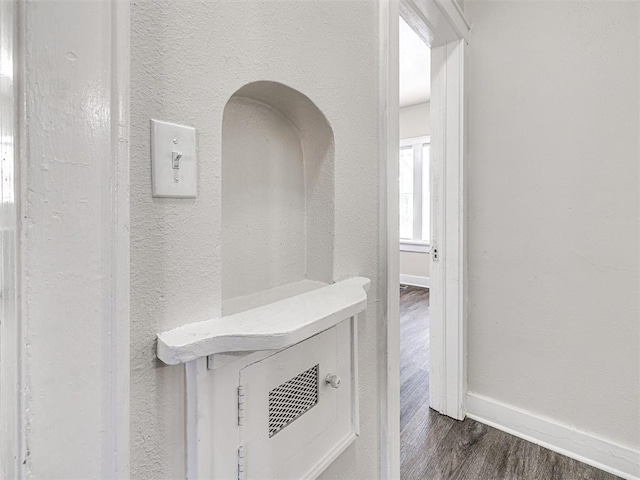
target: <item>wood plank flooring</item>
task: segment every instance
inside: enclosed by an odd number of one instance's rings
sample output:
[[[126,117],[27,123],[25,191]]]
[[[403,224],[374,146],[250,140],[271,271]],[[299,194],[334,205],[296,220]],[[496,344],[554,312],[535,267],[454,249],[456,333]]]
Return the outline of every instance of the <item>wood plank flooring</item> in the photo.
[[[451,479],[498,480],[613,480],[617,477],[470,419],[460,422],[438,414],[428,408],[428,382],[429,358],[428,350],[429,312],[429,290],[413,287],[402,287],[400,298],[401,334],[401,480],[447,480]]]

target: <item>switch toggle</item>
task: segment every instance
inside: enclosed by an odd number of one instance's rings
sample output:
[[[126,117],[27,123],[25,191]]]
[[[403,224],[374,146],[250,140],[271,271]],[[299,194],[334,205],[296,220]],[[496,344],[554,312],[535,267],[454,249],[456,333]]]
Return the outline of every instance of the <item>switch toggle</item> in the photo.
[[[180,167],[180,159],[182,156],[182,154],[178,152],[172,152],[172,168],[175,169],[179,169]]]
[[[152,196],[157,197],[188,198],[197,198],[197,168],[196,145],[196,128],[152,119],[151,124],[152,183]]]

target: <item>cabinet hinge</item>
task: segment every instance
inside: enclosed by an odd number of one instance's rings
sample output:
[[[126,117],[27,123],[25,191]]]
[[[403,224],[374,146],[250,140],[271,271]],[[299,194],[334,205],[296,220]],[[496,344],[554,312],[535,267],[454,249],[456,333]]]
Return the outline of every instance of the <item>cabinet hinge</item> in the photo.
[[[244,388],[241,384],[237,389],[238,399],[238,426],[242,426],[244,423]]]
[[[432,258],[434,262],[438,262],[439,260],[439,253],[438,248],[434,246],[431,250],[432,256]]]
[[[244,452],[244,448],[243,446],[239,446],[237,451],[238,455],[238,480],[244,480],[245,476],[245,469]]]

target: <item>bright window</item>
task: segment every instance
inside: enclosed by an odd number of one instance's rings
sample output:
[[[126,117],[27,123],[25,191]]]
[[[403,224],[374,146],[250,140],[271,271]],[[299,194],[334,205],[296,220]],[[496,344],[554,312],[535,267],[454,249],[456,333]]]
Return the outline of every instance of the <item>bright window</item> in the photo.
[[[401,245],[428,245],[430,240],[430,193],[429,189],[430,183],[429,175],[430,167],[430,141],[429,136],[402,140],[400,147],[399,183],[400,199],[400,237]]]

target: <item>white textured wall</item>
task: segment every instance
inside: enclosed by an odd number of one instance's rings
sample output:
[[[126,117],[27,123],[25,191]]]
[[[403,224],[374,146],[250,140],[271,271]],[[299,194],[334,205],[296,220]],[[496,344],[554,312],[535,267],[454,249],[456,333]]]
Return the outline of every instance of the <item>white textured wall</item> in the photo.
[[[334,135],[324,116],[308,97],[282,84],[262,81],[252,83],[240,89],[226,105],[223,121],[222,146],[222,293],[223,301],[305,279],[333,282],[334,198]]]
[[[222,172],[222,245],[223,301],[304,279],[306,270],[305,199],[304,163],[300,139],[293,125],[279,112],[272,107],[248,98],[233,98],[226,106],[223,129]]]
[[[401,108],[399,114],[399,122],[400,140],[404,139],[430,135],[431,134],[430,121],[430,103],[423,103]],[[430,253],[400,251],[400,262],[399,266],[401,275],[407,275],[430,278]]]
[[[631,447],[640,448],[639,216],[640,2],[502,2],[466,0],[464,8],[473,26],[468,58],[469,98],[468,138],[469,370],[469,390]]]
[[[326,116],[335,134],[335,243],[333,268],[335,279],[357,274],[373,278],[370,306],[360,322],[360,350],[361,436],[325,474],[325,478],[374,478],[378,475],[379,443],[377,392],[379,330],[384,329],[377,302],[379,170],[378,133],[378,23],[376,2],[314,2],[137,0],[132,6],[132,77],[131,258],[132,284],[131,381],[132,477],[139,479],[184,478],[184,381],[182,367],[166,367],[155,359],[155,333],[180,325],[218,315],[221,308],[221,138],[223,109],[234,91],[251,81],[266,80],[281,82],[307,95]],[[152,199],[150,186],[149,121],[151,117],[193,125],[198,130],[199,194],[196,200]]]

